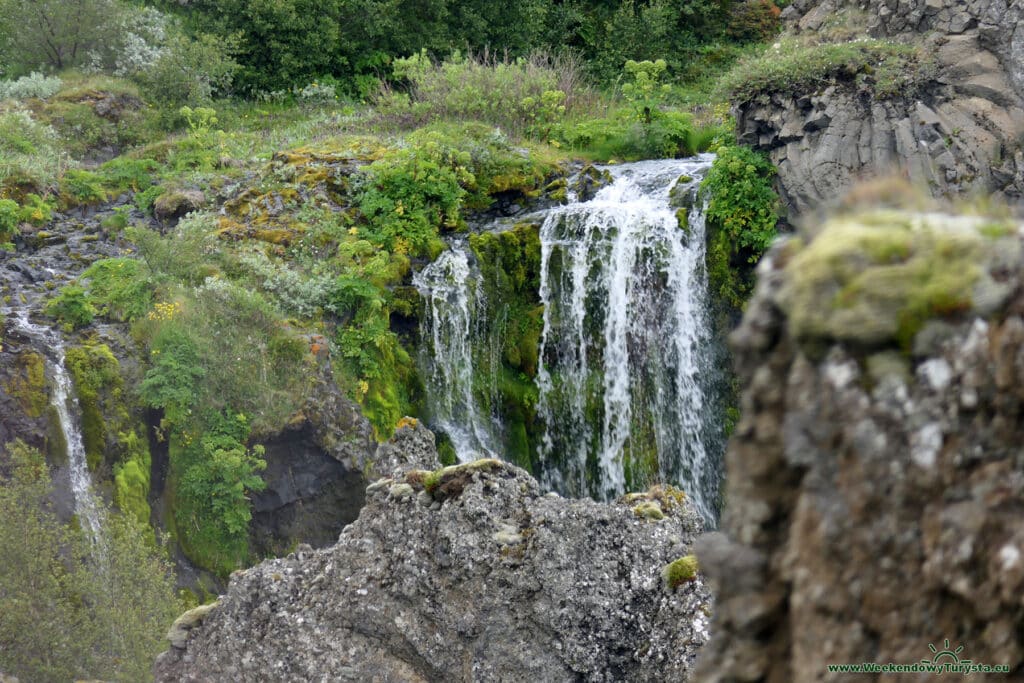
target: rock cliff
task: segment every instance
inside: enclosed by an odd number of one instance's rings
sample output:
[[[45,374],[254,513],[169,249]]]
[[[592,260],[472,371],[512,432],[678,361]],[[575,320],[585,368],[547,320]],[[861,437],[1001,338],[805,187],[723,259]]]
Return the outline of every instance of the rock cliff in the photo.
[[[1024,101],[1021,96],[1024,85],[1024,7],[1006,0],[856,0],[797,0],[784,13],[792,32],[806,40],[828,42],[830,30],[848,40],[859,34],[890,40],[901,45],[918,45],[930,64],[929,75],[914,92],[897,92],[882,98],[860,86],[854,74],[830,80],[809,91],[765,92],[736,104],[737,132],[740,141],[766,152],[779,170],[779,189],[789,207],[799,214],[829,203],[862,178],[893,173],[903,174],[938,197],[988,192],[1019,203],[1024,192]],[[846,22],[857,28],[837,31],[836,25]]]
[[[757,292],[732,340],[743,387],[742,416],[727,453],[727,495],[722,534],[708,535],[696,552],[717,589],[713,637],[702,653],[696,681],[846,681],[850,674],[828,673],[827,664],[872,662],[914,664],[963,645],[958,657],[1024,674],[1024,459],[1024,288],[1021,229],[1011,222],[992,218],[880,210],[856,216],[842,216],[773,248],[760,266]]]
[[[284,559],[271,560],[233,576],[228,592],[202,620],[189,613],[173,631],[174,646],[156,662],[157,681],[270,680],[403,681],[629,681],[684,680],[707,633],[709,597],[700,574],[693,575],[689,561],[678,563],[675,573],[665,570],[672,562],[688,554],[700,520],[676,490],[657,488],[611,505],[542,494],[536,482],[521,469],[492,459],[433,471],[409,469],[434,453],[432,434],[421,428],[402,428],[387,455],[396,468],[392,476],[379,480],[367,488],[367,502],[358,520],[344,529],[336,545],[316,552],[306,546]],[[398,458],[396,444],[409,455]]]

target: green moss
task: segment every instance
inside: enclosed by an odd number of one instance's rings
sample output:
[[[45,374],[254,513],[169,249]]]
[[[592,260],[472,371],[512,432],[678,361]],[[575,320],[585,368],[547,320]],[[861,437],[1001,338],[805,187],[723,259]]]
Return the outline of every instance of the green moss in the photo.
[[[684,583],[694,580],[699,570],[698,559],[693,555],[688,555],[680,558],[665,566],[663,570],[663,577],[669,589],[674,589]]]
[[[81,413],[83,441],[88,465],[94,471],[98,470],[103,462],[107,451],[108,433],[103,407],[107,408],[113,421],[122,422],[127,420],[127,411],[121,403],[123,382],[120,373],[120,364],[105,344],[88,344],[67,350],[65,363],[73,379]]]
[[[633,511],[636,516],[646,519],[656,521],[664,519],[665,515],[658,503],[653,501],[644,501],[633,507]]]
[[[68,456],[67,443],[60,422],[60,418],[55,406],[50,405],[46,410],[46,447],[47,459],[50,464],[56,466],[62,466],[67,464]]]
[[[499,460],[487,458],[467,463],[445,467],[423,476],[424,489],[433,496],[435,500],[442,501],[459,497],[476,472],[496,472],[506,469],[507,465]]]
[[[129,461],[116,468],[115,479],[114,500],[116,505],[124,512],[130,514],[143,524],[149,524],[150,508],[147,498],[149,487],[149,471],[135,461]]]
[[[151,513],[148,501],[150,490],[151,466],[151,458],[146,440],[139,437],[135,430],[119,433],[118,440],[122,454],[119,462],[114,469],[114,502],[123,511],[134,516],[144,527],[148,527]]]
[[[23,351],[17,355],[15,370],[11,379],[5,387],[5,392],[17,399],[20,406],[28,417],[37,418],[43,414],[49,404],[45,373],[45,360],[41,355],[33,351]]]
[[[810,245],[795,250],[787,265],[788,278],[782,298],[794,334],[799,340],[839,340],[866,347],[882,347],[893,343],[908,351],[917,332],[930,319],[948,317],[997,305],[1007,293],[989,274],[990,266],[1020,253],[1020,244],[1014,239],[989,237],[993,232],[981,218],[917,214],[888,210],[860,216],[836,218],[827,224]]]

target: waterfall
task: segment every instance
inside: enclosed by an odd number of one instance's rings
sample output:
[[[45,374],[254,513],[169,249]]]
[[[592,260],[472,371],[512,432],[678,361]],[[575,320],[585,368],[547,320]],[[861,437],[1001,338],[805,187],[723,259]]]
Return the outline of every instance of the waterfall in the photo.
[[[591,199],[550,210],[541,228],[541,300],[544,306],[538,411],[546,426],[541,445],[544,483],[572,494],[609,498],[660,480],[683,487],[705,519],[713,520],[719,465],[708,454],[721,429],[708,401],[712,358],[704,255],[705,243],[703,210],[694,205],[683,227],[670,203],[670,190],[680,177],[694,189],[714,158],[709,154],[686,160],[649,161],[610,167],[614,180]]]
[[[714,524],[722,442],[721,411],[715,400],[714,342],[707,305],[704,217],[700,204],[693,204],[682,224],[671,194],[691,201],[714,156],[703,155],[689,159],[649,161],[607,167],[614,180],[584,202],[570,195],[570,202],[540,214],[540,280],[537,304],[542,304],[543,328],[535,382],[538,391],[533,438],[539,445],[534,472],[546,486],[570,495],[606,499],[662,481],[683,488],[707,521]],[[460,460],[503,453],[504,428],[496,405],[494,383],[502,362],[492,337],[502,338],[503,320],[484,320],[488,310],[475,257],[462,239],[413,278],[426,304],[421,321],[421,368],[427,383],[429,420],[450,437]],[[502,306],[491,306],[492,315],[501,315]]]
[[[477,312],[483,300],[478,278],[473,272],[467,246],[459,241],[413,277],[413,283],[425,300],[427,309],[422,321],[421,338],[429,343],[422,346],[421,353],[429,356],[421,366],[426,367],[427,388],[431,398],[431,422],[449,437],[460,461],[468,461],[482,456],[496,457],[494,426],[489,414],[482,411],[474,392],[474,381],[491,383],[484,373],[478,374],[474,361],[473,345],[480,321]]]
[[[27,310],[13,311],[14,326],[28,337],[36,341],[45,353],[52,376],[52,392],[51,403],[56,410],[67,450],[71,487],[75,505],[75,512],[95,549],[102,545],[102,513],[92,488],[92,483],[87,464],[84,443],[79,424],[78,402],[74,392],[73,384],[65,366],[65,351],[63,341],[59,334],[50,328],[30,323]]]

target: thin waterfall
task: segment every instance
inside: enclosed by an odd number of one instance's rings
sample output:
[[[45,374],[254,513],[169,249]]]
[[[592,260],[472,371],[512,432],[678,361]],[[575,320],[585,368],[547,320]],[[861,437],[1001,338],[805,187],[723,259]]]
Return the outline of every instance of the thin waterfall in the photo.
[[[72,381],[65,367],[65,349],[63,341],[59,334],[50,328],[31,323],[26,310],[13,311],[14,326],[41,347],[48,361],[47,365],[52,375],[52,390],[51,403],[55,409],[66,445],[71,487],[75,505],[75,513],[94,546],[103,556],[102,513],[94,493],[86,459],[86,454],[80,426],[79,408]]]
[[[428,306],[421,329],[421,337],[425,343],[421,352],[430,356],[424,365],[429,368],[426,378],[433,424],[447,434],[461,462],[484,456],[496,457],[494,429],[488,411],[480,407],[475,388],[476,381],[491,394],[494,380],[479,372],[474,361],[474,342],[478,337],[479,321],[477,313],[483,297],[478,278],[473,275],[467,246],[458,242],[413,277],[413,282]]]

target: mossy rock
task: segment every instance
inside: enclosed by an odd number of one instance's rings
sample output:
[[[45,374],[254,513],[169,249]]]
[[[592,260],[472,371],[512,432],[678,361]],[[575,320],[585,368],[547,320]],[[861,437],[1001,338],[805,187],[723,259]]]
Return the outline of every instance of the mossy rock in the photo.
[[[499,460],[487,458],[468,463],[445,467],[430,473],[423,478],[423,488],[432,495],[435,500],[440,501],[458,498],[472,480],[475,473],[483,472],[492,473],[504,470],[509,466]],[[410,483],[407,475],[407,483]]]
[[[4,388],[7,394],[17,399],[20,407],[28,417],[37,418],[43,414],[49,404],[49,399],[45,374],[45,360],[38,352],[28,350],[20,352],[16,358],[13,376]]]
[[[807,246],[794,240],[779,250],[786,263],[786,278],[779,295],[780,305],[787,314],[792,335],[803,343],[842,342],[861,348],[900,347],[909,351],[916,333],[931,319],[975,314],[985,316],[999,309],[1011,293],[1009,285],[996,281],[993,273],[1019,262],[1021,242],[1005,224],[981,217],[880,210],[860,215],[838,217],[828,222]]]
[[[162,221],[178,220],[189,213],[201,209],[206,203],[205,195],[200,190],[174,190],[165,192],[157,197],[153,205],[153,211],[156,218]]]
[[[669,589],[674,589],[685,583],[695,580],[699,569],[699,565],[696,556],[692,555],[686,555],[665,566],[663,570],[663,577]]]

